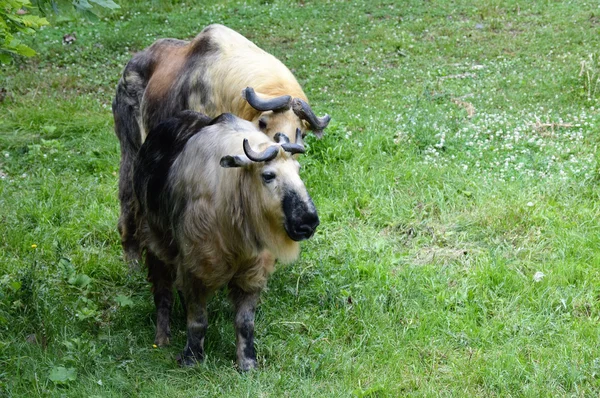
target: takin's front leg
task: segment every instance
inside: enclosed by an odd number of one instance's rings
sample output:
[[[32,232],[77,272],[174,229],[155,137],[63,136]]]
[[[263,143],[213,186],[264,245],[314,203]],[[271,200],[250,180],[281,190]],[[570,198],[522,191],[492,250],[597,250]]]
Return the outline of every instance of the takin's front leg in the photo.
[[[237,362],[238,366],[241,371],[248,371],[257,367],[256,351],[254,344],[254,323],[256,307],[258,302],[260,293],[256,292],[249,293],[244,291],[236,285],[230,284],[230,297],[235,307],[235,326],[236,334]]]
[[[204,360],[204,341],[208,325],[206,305],[207,300],[210,294],[209,290],[205,288],[201,282],[190,277],[191,278],[183,278],[184,284],[182,291],[181,291],[185,308],[187,321],[187,340],[186,345],[179,359],[178,360],[181,366],[192,366]]]

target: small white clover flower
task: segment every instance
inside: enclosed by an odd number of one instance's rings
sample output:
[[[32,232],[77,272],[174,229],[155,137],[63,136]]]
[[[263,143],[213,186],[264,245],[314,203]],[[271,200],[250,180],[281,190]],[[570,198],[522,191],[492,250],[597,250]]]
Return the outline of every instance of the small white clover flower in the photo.
[[[534,282],[539,282],[546,276],[543,272],[539,271],[538,271],[534,274],[533,278]]]

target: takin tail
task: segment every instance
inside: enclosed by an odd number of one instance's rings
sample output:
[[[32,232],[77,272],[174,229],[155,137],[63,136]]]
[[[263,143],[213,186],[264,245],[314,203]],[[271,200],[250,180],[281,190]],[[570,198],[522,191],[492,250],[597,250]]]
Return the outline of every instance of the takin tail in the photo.
[[[119,179],[119,185],[120,215],[118,225],[125,258],[133,267],[141,258],[141,248],[137,236],[136,229],[134,192],[132,187],[133,177],[133,167],[137,154],[142,143],[141,121],[140,110],[141,100],[148,81],[144,73],[138,73],[139,65],[134,57],[126,67],[118,84],[115,98],[112,105],[115,127],[115,132],[120,142],[121,156]]]
[[[124,71],[122,76],[118,84],[115,99],[113,100],[112,107],[115,125],[115,132],[120,142],[122,151],[125,148],[130,149],[136,154],[142,143],[142,136],[140,123],[141,121],[140,109],[142,97],[148,82],[149,81],[139,74],[130,70],[131,61]]]

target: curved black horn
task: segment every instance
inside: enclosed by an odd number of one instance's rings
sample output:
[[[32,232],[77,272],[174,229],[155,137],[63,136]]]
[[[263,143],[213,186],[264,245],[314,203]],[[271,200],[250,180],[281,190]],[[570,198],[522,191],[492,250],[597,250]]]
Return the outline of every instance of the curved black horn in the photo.
[[[279,132],[274,135],[274,141],[277,143],[289,143],[290,141],[290,139],[283,133]]]
[[[305,153],[305,149],[302,145],[291,143],[285,143],[281,145],[284,150],[292,154],[296,154],[301,153],[299,154]]]
[[[305,153],[305,147],[301,144],[302,142],[302,135],[301,131],[298,127],[296,130],[296,143],[290,143],[286,135],[287,141],[281,145],[284,150],[293,154],[301,153]],[[277,135],[282,133],[275,134],[277,138]]]
[[[260,98],[255,92],[253,88],[248,87],[242,91],[242,97],[255,109],[259,111],[279,111],[286,110],[290,109],[291,105],[292,97],[288,95],[273,98],[269,99]]]
[[[310,106],[310,105],[303,100],[299,98],[294,98],[292,102],[292,108],[295,114],[301,119],[306,120],[309,124],[311,129],[318,137],[322,137],[323,130],[328,124],[331,118],[328,114],[320,118],[315,115]]]
[[[275,145],[270,146],[260,153],[254,151],[250,146],[248,139],[244,139],[243,146],[244,152],[249,159],[255,162],[264,162],[269,161],[275,158],[279,151],[279,146]]]

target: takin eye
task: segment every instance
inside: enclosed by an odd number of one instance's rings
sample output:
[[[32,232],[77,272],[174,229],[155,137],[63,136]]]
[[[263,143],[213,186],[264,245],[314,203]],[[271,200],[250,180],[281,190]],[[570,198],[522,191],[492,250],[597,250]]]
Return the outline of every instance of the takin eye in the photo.
[[[261,174],[261,176],[262,178],[265,183],[269,183],[275,180],[276,175],[274,172],[270,171],[266,171]]]
[[[265,130],[267,127],[267,123],[265,119],[259,119],[258,124],[258,125],[261,130]]]

